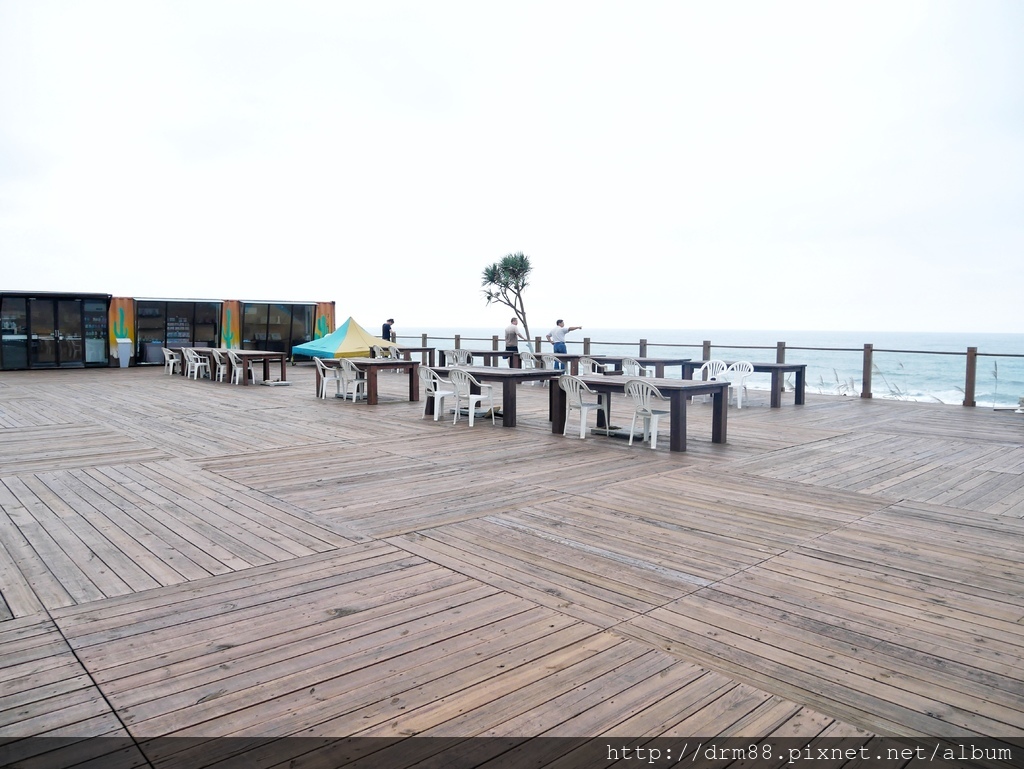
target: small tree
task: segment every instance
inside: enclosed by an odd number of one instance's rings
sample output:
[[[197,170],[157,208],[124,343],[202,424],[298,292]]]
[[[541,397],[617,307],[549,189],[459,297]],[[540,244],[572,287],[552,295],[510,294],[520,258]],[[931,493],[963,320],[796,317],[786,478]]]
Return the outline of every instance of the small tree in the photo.
[[[524,334],[529,340],[530,334],[522,295],[528,284],[528,279],[532,268],[529,258],[521,252],[505,255],[501,261],[492,264],[483,270],[482,283],[488,306],[493,302],[504,304],[511,308],[522,324]]]

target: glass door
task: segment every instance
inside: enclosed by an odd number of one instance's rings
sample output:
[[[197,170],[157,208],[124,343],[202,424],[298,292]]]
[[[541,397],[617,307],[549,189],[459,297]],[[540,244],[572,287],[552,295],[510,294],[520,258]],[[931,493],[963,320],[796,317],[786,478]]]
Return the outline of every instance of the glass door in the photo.
[[[59,343],[58,347],[59,365],[66,366],[80,366],[84,364],[84,356],[82,312],[82,300],[57,300],[57,315],[58,323],[57,330]]]
[[[2,328],[2,350],[0,350],[0,357],[3,369],[24,369],[28,367],[28,331],[27,300],[22,297],[4,297],[0,306],[0,328]]]
[[[51,299],[33,299],[29,299],[30,357],[30,367],[45,367],[57,365],[57,327],[55,302]]]
[[[166,344],[166,333],[167,303],[163,301],[144,301],[140,300],[137,304],[136,315],[137,352],[136,357],[137,362],[152,363],[162,363],[164,359],[162,349]],[[187,342],[182,346],[188,346]]]
[[[82,314],[81,300],[59,300],[30,298],[29,303],[30,368],[84,365]]]

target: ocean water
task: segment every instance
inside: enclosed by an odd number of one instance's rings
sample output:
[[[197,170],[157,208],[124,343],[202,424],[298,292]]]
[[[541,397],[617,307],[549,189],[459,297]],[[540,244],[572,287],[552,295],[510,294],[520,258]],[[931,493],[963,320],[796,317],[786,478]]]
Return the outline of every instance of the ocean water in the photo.
[[[768,331],[764,330],[609,329],[587,328],[569,334],[566,348],[573,353],[583,353],[583,339],[589,337],[591,354],[638,354],[640,339],[647,339],[647,355],[701,358],[703,341],[710,340],[712,357],[735,360],[775,361],[777,342],[786,343],[786,362],[806,363],[808,392],[858,397],[862,389],[864,344],[873,344],[872,397],[959,405],[963,403],[966,377],[966,353],[969,346],[979,349],[975,382],[975,401],[978,407],[1016,408],[1024,394],[1024,334],[960,333]],[[398,341],[402,343],[419,345],[422,334],[427,333],[429,346],[441,347],[453,345],[455,334],[461,335],[461,347],[491,348],[491,338],[503,330],[488,328],[402,328]],[[750,389],[768,390],[769,374],[755,374],[747,381]],[[549,328],[533,326],[532,335],[543,338]],[[550,345],[544,341],[539,352],[550,352]],[[668,375],[678,376],[678,368]]]

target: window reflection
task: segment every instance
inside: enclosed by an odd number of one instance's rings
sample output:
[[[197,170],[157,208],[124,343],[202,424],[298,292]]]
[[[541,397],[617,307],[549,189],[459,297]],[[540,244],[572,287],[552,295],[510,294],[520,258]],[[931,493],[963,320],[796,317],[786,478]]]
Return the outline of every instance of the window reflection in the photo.
[[[292,346],[312,339],[315,306],[303,304],[266,304],[248,303],[243,306],[242,349],[265,350],[289,353]]]
[[[219,321],[220,317],[220,304],[212,302],[196,302],[195,307],[194,334],[194,346],[219,347],[220,343]]]
[[[138,301],[136,308],[136,334],[138,338],[136,345],[137,349],[136,356],[137,361],[149,363],[158,363],[163,361],[162,347],[165,346],[165,331],[166,303],[158,301]]]
[[[0,336],[2,336],[2,348],[0,348],[0,360],[4,369],[23,369],[28,367],[28,323],[27,300],[23,298],[9,298],[5,297],[0,306]]]
[[[313,336],[314,313],[315,307],[307,305],[293,305],[292,322],[290,342],[288,349],[289,353],[292,346],[298,345],[312,340]]]

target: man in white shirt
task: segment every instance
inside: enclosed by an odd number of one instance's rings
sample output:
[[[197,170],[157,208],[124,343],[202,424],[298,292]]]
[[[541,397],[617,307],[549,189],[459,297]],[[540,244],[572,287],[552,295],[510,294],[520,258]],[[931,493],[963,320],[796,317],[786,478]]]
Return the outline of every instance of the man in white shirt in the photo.
[[[556,320],[556,327],[551,330],[546,336],[547,340],[552,343],[554,354],[563,354],[567,353],[565,338],[566,334],[572,331],[582,329],[582,326],[578,326],[565,328],[563,319]],[[556,367],[565,368],[560,362]]]

